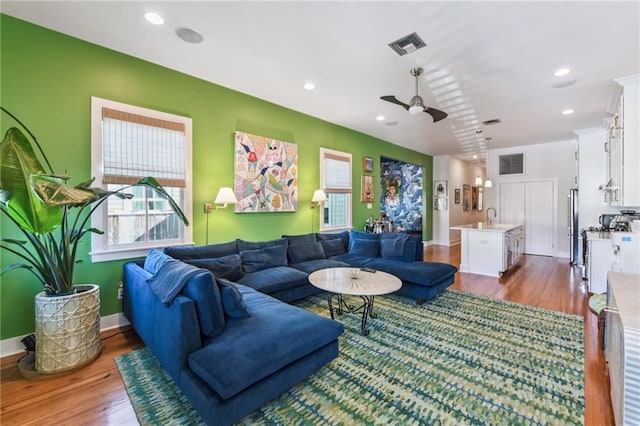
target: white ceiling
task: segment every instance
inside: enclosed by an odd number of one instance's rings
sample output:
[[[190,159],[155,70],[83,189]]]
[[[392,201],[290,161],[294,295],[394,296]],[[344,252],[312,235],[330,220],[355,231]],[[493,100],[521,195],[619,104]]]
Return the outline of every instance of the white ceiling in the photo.
[[[638,1],[616,2],[381,2],[281,2],[206,2],[154,1],[104,2],[2,1],[3,13],[156,63],[391,142],[427,154],[482,158],[488,149],[572,139],[574,130],[601,126],[611,108],[616,78],[640,73],[640,10]],[[414,81],[409,72],[416,65],[426,69],[419,90],[426,104],[450,113],[447,119],[434,124],[428,114],[411,115],[399,106],[378,99],[383,95],[394,95],[407,104],[414,93]],[[416,31],[428,46],[401,57],[388,47],[389,42]],[[188,44],[174,36],[176,27],[191,27],[204,36],[202,44]],[[157,11],[167,22],[158,28],[142,18],[145,11]],[[567,77],[554,77],[553,71],[564,66],[573,70]],[[486,127],[480,122],[498,117],[503,123]],[[561,89],[551,86],[575,79],[577,83]],[[303,90],[304,82],[315,82],[315,91]],[[576,110],[571,116],[561,115],[567,107]],[[384,122],[375,121],[379,114],[386,116]]]

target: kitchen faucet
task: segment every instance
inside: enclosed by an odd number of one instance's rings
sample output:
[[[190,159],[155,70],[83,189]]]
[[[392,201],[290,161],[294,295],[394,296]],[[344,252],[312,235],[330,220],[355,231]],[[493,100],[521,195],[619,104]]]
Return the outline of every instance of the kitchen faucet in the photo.
[[[489,207],[486,212],[486,216],[488,224],[492,226],[493,220],[489,218],[489,211],[492,210],[494,211],[494,219],[497,218],[497,212],[495,208],[491,207]]]

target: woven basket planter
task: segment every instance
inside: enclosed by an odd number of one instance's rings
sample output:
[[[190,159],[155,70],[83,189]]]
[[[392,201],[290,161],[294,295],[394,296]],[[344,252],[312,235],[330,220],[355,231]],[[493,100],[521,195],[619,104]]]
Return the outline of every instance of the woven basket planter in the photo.
[[[38,373],[45,374],[58,373],[72,370],[88,364],[97,358],[101,351],[102,345],[100,338],[100,300],[99,287],[95,285],[78,285],[74,287],[78,292],[67,296],[49,297],[43,292],[35,296],[35,333],[36,337],[35,368]]]

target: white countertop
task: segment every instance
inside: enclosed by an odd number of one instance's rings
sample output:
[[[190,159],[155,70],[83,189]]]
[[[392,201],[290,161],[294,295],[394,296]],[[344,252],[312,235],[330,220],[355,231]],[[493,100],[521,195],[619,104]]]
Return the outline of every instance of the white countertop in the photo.
[[[608,272],[608,281],[613,289],[615,299],[617,303],[617,307],[621,317],[624,318],[624,326],[637,330],[640,330],[640,287],[638,284],[640,281],[640,274],[626,274],[614,272]]]
[[[519,225],[499,223],[495,223],[491,224],[484,222],[478,222],[474,223],[454,226],[450,227],[451,230],[477,230],[484,231],[503,232],[508,231],[522,226],[524,225]]]

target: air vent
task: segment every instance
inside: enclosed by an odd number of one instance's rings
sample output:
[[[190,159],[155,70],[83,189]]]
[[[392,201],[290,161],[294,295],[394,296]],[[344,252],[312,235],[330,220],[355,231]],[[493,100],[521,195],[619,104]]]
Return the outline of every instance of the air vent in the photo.
[[[389,45],[398,55],[402,56],[409,53],[413,52],[421,48],[426,46],[423,40],[414,32],[391,43]]]
[[[494,119],[488,120],[482,122],[482,124],[487,125],[493,125],[501,123],[501,120],[498,118]]]
[[[499,175],[507,175],[524,174],[524,153],[517,153],[519,154],[501,155],[499,157]]]

